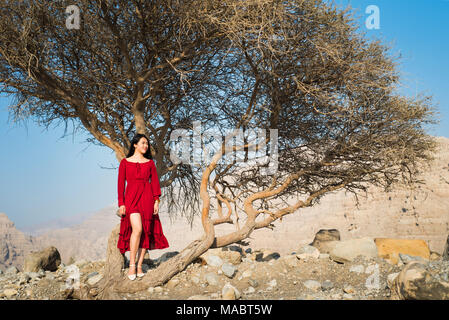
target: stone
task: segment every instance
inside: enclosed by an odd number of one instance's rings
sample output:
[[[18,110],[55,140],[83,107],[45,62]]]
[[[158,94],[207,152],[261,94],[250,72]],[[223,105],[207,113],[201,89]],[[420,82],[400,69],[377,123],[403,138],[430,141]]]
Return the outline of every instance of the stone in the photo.
[[[250,279],[252,278],[248,279],[248,283],[252,286],[254,287],[258,287],[259,285],[258,281],[254,279]]]
[[[387,282],[388,286],[390,289],[393,288],[393,284],[395,279],[396,279],[399,274],[399,272],[395,272],[397,273],[392,273],[387,276]]]
[[[269,287],[276,287],[277,285],[277,283],[276,279],[272,279],[268,284]]]
[[[218,256],[210,254],[210,255],[205,256],[205,258],[207,265],[215,267],[219,267],[223,264],[223,260]]]
[[[251,294],[255,292],[255,288],[251,286],[250,286],[245,290],[242,292],[245,294]]]
[[[214,273],[212,272],[208,272],[210,273],[205,274],[205,280],[208,284],[209,285],[214,285],[212,286],[218,285],[219,281],[219,280],[218,276]]]
[[[232,278],[235,274],[237,270],[235,266],[229,263],[224,263],[221,267],[221,269],[226,276],[230,278]]]
[[[394,279],[392,287],[400,299],[407,300],[449,300],[449,282],[440,279],[439,274],[442,270],[431,269],[428,264],[417,261],[412,261],[406,265],[395,279]]]
[[[332,260],[340,263],[344,263],[353,261],[356,257],[361,256],[368,258],[377,258],[377,248],[373,238],[365,237],[363,238],[346,240],[344,241],[337,241],[329,253]]]
[[[363,265],[354,265],[350,267],[349,271],[351,272],[360,273],[364,273],[365,269]]]
[[[88,284],[92,286],[99,282],[103,277],[103,275],[98,273],[88,278]]]
[[[39,251],[29,253],[25,258],[23,269],[24,272],[36,272],[40,269],[51,271],[56,271],[61,262],[61,258],[59,252],[55,246],[51,246]]]
[[[333,283],[329,280],[325,280],[321,285],[323,291],[327,291],[332,289],[334,287]]]
[[[229,283],[229,282],[225,284],[222,289],[222,299],[225,300],[235,300],[240,298],[241,296],[240,292],[233,286]]]
[[[296,257],[301,260],[316,259],[318,259],[320,254],[320,251],[316,248],[313,246],[307,245],[302,247],[296,251]]]
[[[406,264],[412,261],[417,261],[426,262],[428,261],[419,256],[412,256],[405,254],[399,253],[399,257],[403,264]],[[429,258],[430,260],[430,255]]]
[[[252,271],[250,270],[245,270],[242,274],[242,278],[248,278],[252,276]]]
[[[320,253],[319,258],[320,259],[329,259],[330,257],[330,255],[326,253]]]
[[[296,255],[286,255],[281,258],[283,262],[287,267],[292,268],[296,268],[298,265],[298,259]]]
[[[19,271],[15,266],[12,266],[8,267],[5,271],[5,275],[14,275],[18,273]]]
[[[322,253],[328,253],[333,242],[336,241],[340,241],[340,234],[338,230],[336,229],[320,229],[315,235],[313,242],[309,244],[315,247]]]
[[[343,286],[343,289],[344,293],[349,294],[355,293],[355,290],[353,286],[351,285],[347,284]]]
[[[10,298],[18,293],[19,292],[15,289],[8,288],[8,289],[3,290],[3,294],[8,298]]]
[[[163,288],[160,286],[158,286],[154,288],[154,292],[156,293],[160,293],[163,292]]]
[[[230,263],[234,264],[235,265],[240,264],[242,260],[242,256],[240,252],[239,251],[229,250],[227,251],[223,251],[220,253],[220,257],[225,260],[226,260]]]
[[[308,280],[304,281],[304,286],[309,289],[316,291],[320,290],[321,289],[321,285],[320,282],[313,280]]]
[[[398,264],[399,260],[399,253],[420,257],[426,260],[430,260],[430,250],[427,244],[424,240],[418,239],[404,239],[382,238],[375,238],[374,240],[377,247],[378,252],[378,256],[386,260],[390,263],[394,264]]]

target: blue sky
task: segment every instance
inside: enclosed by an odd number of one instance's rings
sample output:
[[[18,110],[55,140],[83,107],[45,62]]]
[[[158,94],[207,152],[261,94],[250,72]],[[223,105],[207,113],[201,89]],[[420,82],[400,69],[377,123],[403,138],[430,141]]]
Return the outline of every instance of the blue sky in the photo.
[[[47,130],[29,120],[26,126],[9,122],[7,108],[12,100],[0,96],[0,165],[0,212],[5,212],[20,230],[50,220],[93,212],[112,204],[116,204],[116,187],[117,171],[101,167],[117,167],[117,161],[110,149],[83,143],[87,136],[81,131],[72,136],[69,126],[68,137],[63,137],[64,125],[52,127]],[[440,125],[427,132],[432,135],[449,137],[449,0],[426,0],[353,1],[341,0],[333,2],[342,5],[350,4],[358,13],[361,30],[368,32],[366,36],[379,38],[385,43],[393,43],[392,53],[402,53],[400,68],[404,85],[399,92],[407,96],[414,96],[417,92],[433,96],[440,112]],[[370,4],[379,7],[380,29],[366,30],[365,21],[369,15],[364,11]]]

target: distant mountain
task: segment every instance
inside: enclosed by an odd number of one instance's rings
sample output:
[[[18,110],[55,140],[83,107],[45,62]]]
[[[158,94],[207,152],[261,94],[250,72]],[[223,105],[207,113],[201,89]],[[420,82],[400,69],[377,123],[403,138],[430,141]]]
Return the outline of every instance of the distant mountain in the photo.
[[[426,185],[421,185],[413,192],[402,188],[386,193],[379,188],[369,187],[367,200],[363,195],[359,196],[359,208],[356,207],[353,195],[342,190],[328,194],[320,200],[320,204],[314,207],[301,209],[292,214],[285,216],[283,220],[274,222],[275,229],[256,229],[246,241],[253,249],[266,247],[278,250],[282,254],[294,251],[300,246],[311,242],[318,229],[339,229],[342,239],[373,237],[418,238],[427,241],[431,250],[441,254],[449,232],[449,139],[444,137],[435,137],[441,146],[430,169],[420,173],[420,177],[425,181]],[[121,221],[116,215],[117,206],[114,204],[91,214],[81,223],[48,230],[43,232],[44,228],[35,231],[40,234],[36,237],[28,236],[17,230],[5,214],[0,214],[0,266],[14,263],[20,269],[24,254],[32,248],[41,248],[52,245],[59,249],[63,263],[67,263],[71,256],[75,259],[97,260],[105,258],[108,237],[111,231]],[[161,202],[160,217],[164,232],[168,240],[170,247],[163,250],[150,250],[150,258],[156,258],[166,252],[182,250],[189,242],[200,237],[203,232],[201,221],[198,216],[194,221],[192,230],[183,217],[170,222],[164,203]],[[216,227],[216,235],[222,235],[235,230],[235,225],[225,224]],[[243,225],[242,219],[244,215],[240,214],[239,224]],[[291,199],[291,204],[298,200]]]
[[[0,268],[3,272],[8,267],[13,265],[17,267],[22,266],[24,261],[24,257],[30,252],[39,247],[39,241],[33,237],[25,234],[17,229],[14,224],[5,213],[0,213]]]

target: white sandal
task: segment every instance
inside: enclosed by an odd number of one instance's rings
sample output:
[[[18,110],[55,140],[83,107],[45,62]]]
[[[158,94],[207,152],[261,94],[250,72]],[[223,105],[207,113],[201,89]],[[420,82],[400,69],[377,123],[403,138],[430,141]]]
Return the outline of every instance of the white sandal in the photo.
[[[128,275],[128,278],[131,280],[135,280],[136,276],[136,274],[132,274],[134,275]],[[136,266],[135,264],[130,264],[129,267]]]
[[[142,277],[146,274],[144,273],[137,273],[137,277],[141,278]],[[142,268],[142,270],[143,270],[143,269]],[[137,270],[136,269],[136,271],[137,271]]]

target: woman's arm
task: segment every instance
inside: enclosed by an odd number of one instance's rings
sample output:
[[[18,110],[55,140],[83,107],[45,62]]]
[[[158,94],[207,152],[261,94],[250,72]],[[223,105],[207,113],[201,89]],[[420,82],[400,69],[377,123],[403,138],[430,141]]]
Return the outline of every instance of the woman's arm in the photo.
[[[151,161],[150,167],[151,175],[151,185],[153,196],[155,201],[159,199],[159,197],[161,194],[160,184],[156,168],[154,161]]]
[[[118,184],[117,188],[118,192],[118,206],[120,207],[125,204],[124,203],[125,179],[126,181],[126,171],[125,162],[123,158],[121,162],[120,161],[118,176]]]

